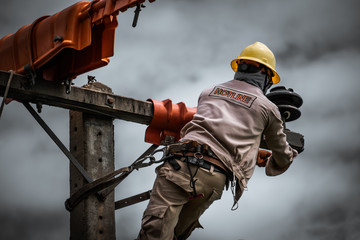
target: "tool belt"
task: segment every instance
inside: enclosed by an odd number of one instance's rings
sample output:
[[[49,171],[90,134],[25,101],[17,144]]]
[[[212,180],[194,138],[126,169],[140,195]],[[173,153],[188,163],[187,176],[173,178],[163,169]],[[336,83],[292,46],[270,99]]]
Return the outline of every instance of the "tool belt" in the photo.
[[[231,171],[227,169],[227,168],[210,148],[207,144],[200,144],[194,141],[189,141],[187,142],[181,142],[174,144],[168,146],[168,154],[174,155],[175,159],[189,162],[189,163],[200,167],[209,170],[211,169],[211,166],[213,166],[215,172],[219,172],[224,174],[228,177],[232,175]]]

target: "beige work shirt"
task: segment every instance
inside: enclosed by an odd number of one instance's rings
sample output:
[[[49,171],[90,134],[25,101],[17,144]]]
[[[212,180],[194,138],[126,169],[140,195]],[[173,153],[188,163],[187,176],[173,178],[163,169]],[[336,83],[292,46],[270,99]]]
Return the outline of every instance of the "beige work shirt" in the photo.
[[[269,101],[259,88],[242,81],[236,80],[232,80],[204,90],[201,94],[198,101],[197,111],[193,118],[193,120],[186,124],[181,131],[181,141],[191,140],[196,141],[202,144],[207,144],[224,164],[231,170],[238,181],[237,184],[235,197],[235,203],[239,200],[245,188],[247,188],[247,183],[253,174],[256,164],[259,147],[263,134],[270,150],[272,150],[272,155],[266,166],[266,174],[270,176],[279,175],[288,169],[293,157],[293,151],[286,140],[286,136],[283,131],[284,127],[281,118],[280,113],[276,105]]]

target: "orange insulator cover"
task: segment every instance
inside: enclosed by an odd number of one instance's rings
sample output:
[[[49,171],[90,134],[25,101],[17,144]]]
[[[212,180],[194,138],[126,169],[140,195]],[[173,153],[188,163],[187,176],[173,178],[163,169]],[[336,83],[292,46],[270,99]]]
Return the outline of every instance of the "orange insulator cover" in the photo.
[[[166,136],[171,136],[173,141],[178,141],[180,138],[180,131],[185,124],[191,120],[196,112],[196,108],[189,108],[182,102],[175,104],[169,99],[163,101],[159,101],[151,99],[147,100],[152,102],[154,107],[154,111],[153,118],[151,122],[146,130],[145,137],[145,142],[159,145],[166,144],[165,141]]]
[[[36,71],[38,75],[46,80],[53,81],[69,79],[73,79],[78,75],[97,68],[107,65],[110,57],[114,55],[114,39],[117,22],[116,16],[119,11],[125,11],[128,7],[132,7],[145,1],[146,0],[95,0],[93,1],[81,1],[51,16],[40,17],[30,25],[23,26],[14,34],[7,35],[0,40],[0,70],[8,71],[12,70],[20,74],[25,74],[25,68]]]

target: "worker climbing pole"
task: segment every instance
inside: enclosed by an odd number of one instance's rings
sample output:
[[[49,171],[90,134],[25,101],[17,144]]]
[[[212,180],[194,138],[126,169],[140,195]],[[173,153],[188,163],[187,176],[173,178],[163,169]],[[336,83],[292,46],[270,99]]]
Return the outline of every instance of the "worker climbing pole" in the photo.
[[[115,239],[115,210],[149,199],[151,195],[151,190],[115,202],[113,189],[135,170],[155,164],[170,162],[176,171],[178,160],[191,159],[184,152],[192,148],[202,150],[194,153],[195,161],[203,159],[203,153],[209,154],[218,159],[214,153],[204,145],[200,147],[193,145],[180,146],[177,150],[185,154],[177,160],[173,146],[181,137],[180,132],[183,127],[192,120],[197,111],[197,107],[188,107],[182,102],[175,104],[169,99],[162,101],[151,99],[141,101],[115,95],[109,87],[96,81],[94,77],[89,76],[89,84],[80,88],[73,85],[72,81],[79,75],[100,67],[106,66],[114,52],[114,36],[117,25],[117,15],[129,8],[135,8],[132,26],[137,27],[140,13],[145,6],[145,0],[95,0],[93,1],[81,1],[51,16],[40,17],[31,24],[20,28],[15,34],[7,35],[0,40],[0,94],[3,98],[0,110],[0,118],[5,102],[9,103],[13,99],[20,101],[70,161],[70,196],[65,202],[65,207],[70,213],[70,238],[74,240],[79,239]],[[115,171],[114,164],[114,119],[120,119],[148,125],[145,134],[144,140],[152,145],[131,164]],[[286,128],[285,123],[298,119],[301,115],[300,108],[303,102],[302,98],[291,89],[283,87],[275,87],[265,96],[279,108],[288,144],[300,154],[304,149],[304,136]],[[31,107],[30,103],[35,103],[40,114],[42,104],[70,109],[70,150],[65,147],[35,110]],[[189,199],[205,196],[201,193],[195,194],[196,174],[190,174],[193,194]],[[266,72],[268,79],[272,76],[267,66],[255,65],[251,68],[259,72]],[[259,147],[268,149],[268,143],[263,136]],[[217,172],[223,171],[211,165],[202,163],[201,167],[207,166]],[[233,69],[237,72],[239,61],[231,62]],[[270,70],[276,73],[275,62]]]

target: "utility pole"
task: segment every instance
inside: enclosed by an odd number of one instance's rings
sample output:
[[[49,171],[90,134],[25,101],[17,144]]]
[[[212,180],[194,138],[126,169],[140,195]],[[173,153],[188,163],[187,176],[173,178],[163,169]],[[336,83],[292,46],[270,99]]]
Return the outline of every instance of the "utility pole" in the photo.
[[[93,180],[95,180],[114,171],[114,133],[113,118],[109,117],[103,117],[70,110],[70,151],[74,156],[90,175]],[[99,200],[95,194],[88,196],[85,200],[80,202],[70,213],[70,240],[80,240],[85,239],[90,240],[94,239],[99,240],[116,240],[115,229],[115,214],[114,191],[107,195],[105,200]],[[72,195],[87,183],[84,178],[74,166],[70,163],[70,194]],[[110,88],[104,87],[98,88],[102,91],[106,90],[107,93],[112,93]],[[98,85],[101,83],[94,83]]]

